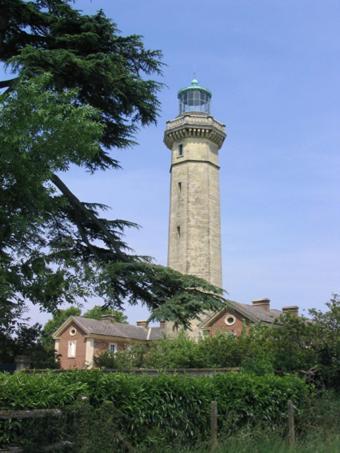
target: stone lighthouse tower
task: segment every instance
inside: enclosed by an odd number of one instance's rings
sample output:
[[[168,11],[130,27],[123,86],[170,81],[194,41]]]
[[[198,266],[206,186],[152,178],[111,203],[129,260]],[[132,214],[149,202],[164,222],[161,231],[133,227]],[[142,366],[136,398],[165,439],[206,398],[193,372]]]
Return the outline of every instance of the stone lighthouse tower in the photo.
[[[198,276],[217,286],[222,288],[220,210],[219,173],[218,151],[221,147],[226,136],[224,125],[213,118],[210,113],[211,93],[200,85],[195,78],[188,87],[180,90],[178,94],[179,104],[179,115],[173,120],[167,122],[164,139],[165,144],[171,150],[171,183],[169,233],[168,266],[183,273]],[[193,334],[197,323],[193,322]]]

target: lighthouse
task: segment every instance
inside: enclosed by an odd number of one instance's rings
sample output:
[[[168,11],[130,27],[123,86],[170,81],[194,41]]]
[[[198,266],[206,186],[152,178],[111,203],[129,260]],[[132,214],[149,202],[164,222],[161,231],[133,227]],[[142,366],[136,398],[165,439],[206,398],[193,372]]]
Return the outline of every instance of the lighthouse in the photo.
[[[189,86],[178,92],[179,106],[179,114],[175,119],[167,121],[164,137],[164,142],[171,152],[170,176],[171,174],[168,252],[168,266],[185,274],[190,274],[200,277],[217,286],[222,288],[221,238],[219,168],[218,153],[226,137],[225,126],[211,115],[210,108],[212,94],[194,78]],[[192,329],[191,336],[198,337],[198,320],[192,322]]]

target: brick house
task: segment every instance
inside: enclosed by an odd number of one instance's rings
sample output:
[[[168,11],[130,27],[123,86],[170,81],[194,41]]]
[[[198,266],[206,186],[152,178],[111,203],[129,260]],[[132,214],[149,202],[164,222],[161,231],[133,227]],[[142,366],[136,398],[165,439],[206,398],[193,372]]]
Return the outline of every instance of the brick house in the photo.
[[[298,306],[291,306],[283,307],[281,311],[270,307],[270,299],[262,299],[251,302],[253,304],[243,304],[228,300],[225,307],[220,311],[209,316],[201,322],[199,326],[202,336],[213,336],[218,332],[230,333],[237,336],[241,335],[244,328],[248,330],[251,324],[260,324],[268,326],[272,324],[284,313],[289,313],[292,315],[298,316]]]
[[[60,361],[61,369],[90,368],[94,366],[94,357],[98,356],[106,351],[114,352],[126,349],[128,346],[138,343],[144,343],[163,338],[163,326],[161,322],[160,327],[149,327],[147,321],[139,321],[136,326],[122,323],[115,322],[110,316],[105,316],[100,320],[92,319],[79,316],[71,316],[65,321],[53,335],[55,342],[55,349]]]
[[[55,342],[55,349],[60,361],[61,369],[90,368],[94,366],[94,358],[106,351],[114,352],[123,350],[134,344],[146,343],[150,341],[160,340],[165,337],[165,323],[161,323],[159,327],[150,327],[146,321],[139,321],[136,326],[117,322],[109,316],[103,316],[102,320],[98,320],[77,316],[70,316],[53,335]],[[270,308],[270,299],[255,300],[250,304],[243,304],[228,300],[224,308],[218,312],[207,316],[198,326],[201,336],[213,336],[220,332],[240,336],[244,329],[248,330],[251,324],[272,325],[279,316],[284,313],[288,313],[298,316],[298,306],[283,307],[282,311]]]

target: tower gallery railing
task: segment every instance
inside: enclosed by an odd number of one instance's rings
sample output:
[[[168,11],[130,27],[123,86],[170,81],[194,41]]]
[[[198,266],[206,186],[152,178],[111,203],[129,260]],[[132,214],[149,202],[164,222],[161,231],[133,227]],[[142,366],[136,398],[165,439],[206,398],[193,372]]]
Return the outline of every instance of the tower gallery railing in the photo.
[[[167,125],[166,130],[168,131],[184,125],[190,125],[197,126],[197,125],[210,127],[214,127],[219,130],[223,133],[225,133],[225,128],[224,124],[216,120],[211,116],[204,115],[197,113],[193,113],[189,114],[185,114],[175,119],[166,122]]]

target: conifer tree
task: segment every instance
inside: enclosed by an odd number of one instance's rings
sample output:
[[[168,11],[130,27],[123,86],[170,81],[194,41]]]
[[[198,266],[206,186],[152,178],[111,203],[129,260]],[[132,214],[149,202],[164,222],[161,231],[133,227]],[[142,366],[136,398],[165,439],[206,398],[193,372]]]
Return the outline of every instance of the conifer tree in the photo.
[[[1,317],[0,328],[9,329],[20,314],[29,300],[52,312],[65,301],[73,303],[77,297],[101,296],[107,305],[121,310],[125,302],[135,304],[140,301],[149,307],[153,319],[172,320],[185,326],[204,309],[217,309],[220,305],[220,290],[195,277],[182,275],[172,270],[152,264],[151,260],[134,254],[121,237],[124,229],[135,225],[127,221],[101,218],[102,205],[81,201],[62,180],[62,173],[68,170],[70,165],[77,165],[91,172],[119,167],[119,163],[112,157],[112,147],[124,148],[132,145],[138,128],[156,121],[159,105],[157,94],[161,84],[149,77],[160,75],[162,66],[160,51],[146,49],[139,35],[122,36],[113,22],[101,11],[93,15],[81,14],[66,0],[0,0],[0,60],[16,75],[10,79],[1,81],[0,138],[1,143],[0,170],[0,313]]]

